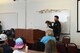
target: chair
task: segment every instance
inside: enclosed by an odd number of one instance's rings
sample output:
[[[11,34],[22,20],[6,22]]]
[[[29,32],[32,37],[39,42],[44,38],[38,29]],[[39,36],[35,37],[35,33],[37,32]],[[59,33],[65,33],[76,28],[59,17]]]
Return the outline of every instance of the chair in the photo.
[[[65,43],[59,42],[55,43],[57,44],[57,49],[59,53],[67,53],[67,50],[65,45],[63,44]]]
[[[70,43],[67,45],[67,49],[68,53],[77,53],[77,48],[76,44],[72,43]]]
[[[68,36],[64,36],[62,40],[62,41],[65,45],[67,48],[67,44],[71,43],[70,42],[70,37]]]
[[[36,51],[44,51],[45,47],[45,44],[41,42],[35,42],[32,49]]]

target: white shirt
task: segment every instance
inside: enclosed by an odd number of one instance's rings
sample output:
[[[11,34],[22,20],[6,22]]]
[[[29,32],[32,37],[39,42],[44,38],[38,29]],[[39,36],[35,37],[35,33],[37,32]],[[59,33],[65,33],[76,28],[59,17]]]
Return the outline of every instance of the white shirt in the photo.
[[[13,53],[27,53],[28,51],[28,46],[26,46],[25,51],[25,52],[21,50],[14,50]]]
[[[14,50],[13,53],[26,53],[24,51],[18,50]]]

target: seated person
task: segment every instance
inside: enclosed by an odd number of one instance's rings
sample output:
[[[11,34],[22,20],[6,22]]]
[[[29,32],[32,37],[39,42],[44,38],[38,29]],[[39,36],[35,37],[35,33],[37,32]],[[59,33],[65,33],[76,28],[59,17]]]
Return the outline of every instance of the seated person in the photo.
[[[15,42],[15,47],[14,45],[15,51],[14,49],[13,53],[27,53],[28,47],[27,45],[26,47],[26,42],[24,38],[20,37],[21,38],[17,38]]]
[[[47,30],[46,32],[46,36],[43,37],[40,42],[43,42],[45,44],[50,40],[54,40],[56,43],[56,40],[54,36],[53,37],[53,33],[52,30]]]
[[[46,43],[45,48],[45,53],[57,53],[56,44],[57,43],[53,40],[50,40]]]
[[[7,35],[3,34],[0,34],[0,46],[3,50],[3,53],[12,53],[13,51],[11,47],[7,44]]]
[[[13,37],[9,37],[8,40],[8,45],[12,47],[14,47],[15,43],[15,39]]]

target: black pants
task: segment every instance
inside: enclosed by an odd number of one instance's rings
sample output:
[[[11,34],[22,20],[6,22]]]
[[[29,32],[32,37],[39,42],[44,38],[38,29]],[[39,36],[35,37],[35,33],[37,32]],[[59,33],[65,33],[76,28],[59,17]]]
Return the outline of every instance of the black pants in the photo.
[[[54,36],[58,42],[60,39],[60,33],[54,33]]]

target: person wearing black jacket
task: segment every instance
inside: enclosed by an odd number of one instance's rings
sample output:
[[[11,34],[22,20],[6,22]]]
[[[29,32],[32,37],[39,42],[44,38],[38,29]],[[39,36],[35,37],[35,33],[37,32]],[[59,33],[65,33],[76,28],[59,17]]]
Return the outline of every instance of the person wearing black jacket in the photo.
[[[48,24],[51,22],[47,21],[46,20],[46,24],[47,24],[49,28],[53,29],[54,37],[55,37],[57,41],[59,41],[61,32],[61,23],[59,21],[59,17],[57,15],[55,16],[54,17],[55,22],[52,22],[52,24]]]
[[[8,44],[7,39],[8,39],[6,34],[0,34],[0,48],[2,48],[3,52],[4,53],[12,53],[13,51],[13,50]]]

